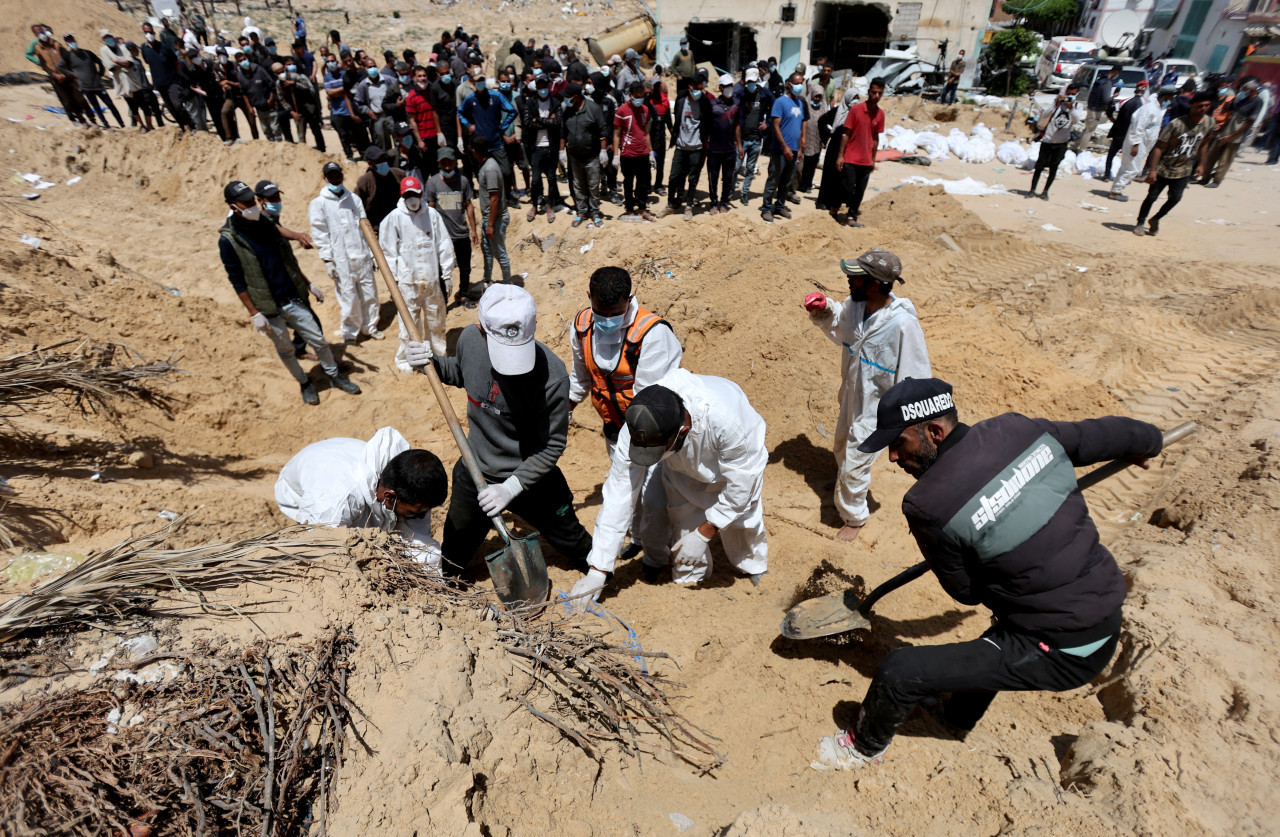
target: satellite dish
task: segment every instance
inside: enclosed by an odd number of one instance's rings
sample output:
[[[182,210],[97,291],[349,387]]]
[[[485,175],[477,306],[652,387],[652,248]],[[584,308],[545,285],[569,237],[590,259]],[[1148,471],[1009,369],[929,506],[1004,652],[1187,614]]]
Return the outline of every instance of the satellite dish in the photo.
[[[1111,13],[1104,18],[1098,30],[1098,40],[1106,47],[1116,50],[1131,46],[1142,28],[1143,18],[1138,12],[1131,10],[1120,10]]]

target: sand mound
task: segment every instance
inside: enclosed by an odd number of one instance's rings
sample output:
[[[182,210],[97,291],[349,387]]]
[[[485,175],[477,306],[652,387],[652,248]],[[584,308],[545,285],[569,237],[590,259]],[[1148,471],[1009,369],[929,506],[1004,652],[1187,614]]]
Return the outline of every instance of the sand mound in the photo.
[[[34,4],[5,0],[0,7],[0,73],[29,72],[43,73],[39,68],[26,60],[25,53],[33,38],[30,28],[35,23],[47,23],[54,31],[54,37],[61,42],[65,33],[76,34],[79,45],[96,52],[102,44],[97,32],[102,28],[109,28],[117,37],[141,42],[140,19],[136,20],[107,2],[87,2],[83,0],[51,0]]]

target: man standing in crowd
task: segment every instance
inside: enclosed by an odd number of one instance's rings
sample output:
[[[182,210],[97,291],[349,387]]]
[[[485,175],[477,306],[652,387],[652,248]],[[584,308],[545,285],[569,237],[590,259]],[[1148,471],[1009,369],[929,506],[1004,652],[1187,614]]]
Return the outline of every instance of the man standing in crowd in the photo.
[[[967,65],[964,50],[959,50],[957,58],[952,61],[949,69],[948,76],[939,103],[944,105],[955,104],[957,96],[958,85]]]
[[[765,86],[760,84],[760,70],[756,67],[750,67],[746,70],[743,91],[738,100],[741,121],[740,134],[742,150],[739,159],[739,170],[742,176],[740,200],[744,206],[749,205],[749,193],[763,143],[766,137],[774,99]]]
[[[561,135],[561,162],[568,171],[575,204],[575,216],[570,225],[577,228],[585,219],[598,228],[603,222],[598,196],[600,187],[601,167],[608,162],[607,137],[609,129],[605,124],[601,107],[585,94],[583,86],[575,81],[565,87],[566,108],[562,118],[563,128]]]
[[[548,224],[554,221],[556,207],[563,208],[557,182],[556,167],[562,142],[561,101],[559,97],[551,95],[549,78],[543,73],[535,78],[535,95],[521,95],[519,109],[524,153],[528,161],[531,181],[530,206],[526,220],[532,222],[540,210],[544,207]]]
[[[281,110],[280,120],[291,120],[296,129],[298,142],[305,142],[306,130],[310,128],[316,149],[322,152],[326,150],[323,134],[321,105],[316,87],[302,70],[297,58],[291,55],[278,75],[277,97]]]
[[[1256,80],[1251,79],[1241,86],[1241,92],[1233,101],[1230,117],[1214,139],[1205,161],[1200,185],[1215,189],[1222,184],[1234,160],[1246,133],[1253,125],[1259,114],[1263,104],[1259,96],[1259,86]]]
[[[426,167],[422,173],[426,177],[435,172],[434,164],[439,143],[439,137],[443,129],[436,110],[426,67],[420,65],[413,70],[414,83],[405,100],[405,109],[412,132],[414,145]],[[446,97],[452,108],[452,93]]]
[[[1088,96],[1086,118],[1083,130],[1072,149],[1077,153],[1087,148],[1098,124],[1105,120],[1115,118],[1114,99],[1115,84],[1121,73],[1120,66],[1112,66],[1107,73],[1099,73],[1092,86]]]
[[[238,62],[237,79],[241,90],[250,105],[256,113],[265,139],[274,142],[280,142],[283,138],[280,128],[276,104],[276,79],[265,67],[250,60],[246,55],[242,54]]]
[[[326,63],[323,78],[323,86],[330,109],[330,121],[333,128],[338,135],[344,153],[348,160],[353,160],[356,149],[360,147],[354,108],[350,94],[344,83],[344,75],[338,61],[331,57]]]
[[[1112,417],[1075,422],[1056,422],[1007,413],[968,426],[959,422],[950,385],[934,378],[898,382],[881,400],[875,433],[861,446],[868,452],[889,448],[891,460],[917,480],[901,502],[908,526],[934,576],[952,598],[965,605],[982,604],[992,611],[995,624],[979,638],[967,642],[905,647],[890,652],[879,665],[863,700],[856,727],[819,740],[814,770],[855,769],[880,762],[898,729],[919,702],[939,700],[933,714],[961,740],[972,731],[1000,691],[1066,691],[1089,683],[1111,660],[1119,639],[1126,582],[1114,558],[1101,543],[1072,469],[1107,460],[1127,459],[1147,468],[1146,460],[1160,452],[1163,442],[1159,428],[1132,419]],[[1021,488],[1007,497],[1010,484]]]
[[[673,113],[676,129],[668,190],[668,204],[661,215],[669,215],[684,207],[684,220],[691,220],[696,206],[696,190],[703,166],[705,152],[710,135],[712,118],[710,103],[705,95],[705,76],[699,73],[690,80],[685,96],[678,98]]]
[[[1041,132],[1040,145],[1030,189],[1024,196],[1028,198],[1035,196],[1041,173],[1047,169],[1048,173],[1043,193],[1037,195],[1047,202],[1049,190],[1055,180],[1058,169],[1064,158],[1070,138],[1072,119],[1072,109],[1080,86],[1072,83],[1067,85],[1065,91],[1057,96],[1047,115],[1042,118],[1039,124]]]
[[[151,23],[147,22],[141,25],[145,41],[141,46],[141,54],[149,69],[152,84],[181,130],[195,130],[189,116],[180,103],[181,89],[177,76],[177,54],[170,46],[159,40]]]
[[[806,123],[805,142],[798,181],[798,191],[807,193],[812,191],[818,163],[829,135],[831,119],[824,119],[829,110],[822,86],[810,83],[809,92],[809,117]]]
[[[638,82],[643,85],[644,79],[643,73],[639,68],[639,54],[633,48],[629,48],[624,51],[623,63],[614,79],[614,87],[620,101],[628,95],[632,84]]]
[[[98,53],[104,66],[113,79],[113,86],[117,94],[124,99],[130,110],[132,122],[145,132],[151,129],[151,112],[143,104],[139,96],[145,84],[145,76],[140,86],[134,63],[125,44],[113,37],[109,30],[104,28],[99,31],[103,44]]]
[[[239,132],[236,115],[236,109],[243,111],[252,138],[256,140],[259,136],[256,116],[241,88],[239,80],[239,69],[224,48],[218,47],[216,54],[215,78],[224,95],[221,114],[227,138],[223,145],[229,145],[241,138]]]
[[[512,285],[496,285],[486,290],[479,305],[479,327],[464,329],[456,344],[454,357],[434,356],[428,343],[409,343],[406,354],[410,365],[417,369],[433,362],[444,384],[465,389],[467,396],[468,439],[488,486],[479,491],[461,458],[454,468],[452,497],[443,535],[444,570],[447,575],[458,575],[471,563],[492,526],[491,519],[507,509],[524,520],[569,561],[581,567],[591,549],[591,537],[579,521],[573,507],[573,495],[557,463],[566,446],[569,420],[569,377],[563,362],[546,346],[535,340],[536,306],[530,293]]]
[[[697,74],[697,67],[696,62],[689,49],[689,42],[687,36],[681,36],[679,43],[679,52],[671,59],[670,71],[676,78],[676,95],[678,99],[683,97],[687,92],[690,82]]]
[[[1135,94],[1116,110],[1114,122],[1107,135],[1110,141],[1101,179],[1105,181],[1112,181],[1119,170],[1113,170],[1113,163],[1117,154],[1121,152],[1134,116],[1139,108],[1148,100],[1149,83],[1143,79],[1135,85]]]
[[[299,384],[304,403],[313,406],[320,404],[314,385],[299,364],[288,335],[289,328],[298,331],[312,348],[332,386],[352,395],[360,394],[360,388],[339,370],[318,321],[306,302],[308,291],[320,302],[324,296],[302,273],[290,247],[271,220],[263,217],[252,190],[244,182],[232,181],[224,187],[224,197],[231,211],[219,233],[220,257],[232,285],[251,318],[256,330],[272,339],[282,363]]]
[[[380,312],[372,256],[358,223],[367,216],[361,201],[343,185],[344,175],[341,165],[335,162],[324,163],[322,171],[326,184],[318,196],[311,201],[308,212],[312,239],[334,285],[341,312],[341,332],[344,343],[354,343],[361,334],[380,340],[385,336],[377,327]]]
[[[383,220],[379,229],[379,241],[411,316],[436,355],[447,355],[446,332],[446,312],[454,260],[454,253],[450,234],[441,215],[422,200],[423,186],[415,177],[405,177],[400,183],[401,198],[393,211]],[[395,360],[398,370],[406,374],[413,372],[404,356],[409,339],[409,334],[403,319],[400,324],[400,338]]]
[[[392,167],[385,152],[379,145],[370,145],[363,154],[363,160],[368,163],[368,169],[358,178],[354,191],[363,206],[365,214],[375,231],[379,229],[382,222],[396,206],[400,199],[401,193],[400,184],[405,175],[403,170]]]
[[[103,63],[97,54],[87,49],[80,48],[73,34],[68,33],[63,37],[67,48],[63,53],[58,68],[62,73],[75,77],[79,90],[87,104],[87,110],[90,123],[96,117],[101,120],[103,129],[110,127],[105,113],[101,112],[98,105],[104,110],[110,110],[120,128],[125,126],[118,110],[106,92],[102,77],[106,70]]]
[[[875,156],[879,135],[884,132],[885,120],[884,111],[877,106],[884,92],[885,81],[877,77],[870,81],[866,101],[851,105],[844,126],[846,130],[841,140],[840,152],[836,161],[837,169],[841,171],[849,208],[845,225],[851,227],[863,227],[858,220],[861,204],[871,175],[875,168]]]
[[[762,221],[772,224],[776,215],[786,218],[791,218],[791,212],[786,206],[786,197],[797,163],[798,150],[803,146],[805,137],[805,106],[801,98],[805,89],[803,75],[794,72],[789,78],[784,94],[775,99],[770,115],[770,126],[771,158],[762,207]]]
[[[620,168],[622,174],[626,218],[650,221],[656,220],[647,209],[650,186],[650,158],[649,129],[652,113],[645,99],[643,82],[632,82],[624,100],[615,112],[613,122],[614,145],[616,149],[614,165]]]
[[[392,427],[383,427],[367,442],[351,438],[331,438],[310,444],[297,453],[282,469],[274,488],[276,503],[284,515],[301,524],[354,528],[371,528],[398,532],[408,548],[405,556],[439,573],[441,557],[440,546],[431,533],[430,511],[444,502],[448,492],[447,474],[439,458],[426,449],[411,449],[402,435]]]
[[[491,153],[488,139],[482,135],[473,134],[470,141],[470,150],[478,167],[477,182],[477,194],[481,209],[482,247],[484,269],[483,280],[486,286],[492,282],[494,259],[498,262],[504,283],[511,282],[511,272],[505,237],[510,218],[506,205],[506,189],[503,171],[498,161]]]
[[[358,110],[362,113],[369,131],[371,142],[379,146],[385,151],[389,145],[391,123],[385,115],[384,100],[389,93],[394,82],[383,75],[379,69],[371,66],[364,69],[365,76],[354,87],[352,93]]]
[[[636,394],[627,410],[605,483],[586,575],[575,584],[570,596],[580,608],[596,600],[614,567],[638,503],[644,504],[639,529],[646,579],[655,584],[668,564],[676,584],[695,584],[709,579],[712,569],[710,541],[719,532],[726,556],[735,569],[757,584],[768,568],[768,542],[763,520],[763,478],[769,454],[765,442],[765,422],[752,407],[742,390],[730,380],[676,369]],[[656,473],[645,481],[649,467],[657,465]]]
[[[742,153],[738,106],[733,96],[734,79],[731,75],[725,74],[719,78],[719,95],[710,102],[711,118],[707,149],[708,188],[710,195],[710,215],[730,212],[729,201],[732,195],[736,164]]]
[[[818,291],[807,296],[804,305],[812,321],[842,350],[841,384],[839,393],[840,411],[834,436],[834,453],[838,469],[834,502],[844,524],[836,537],[843,542],[855,540],[870,516],[867,500],[870,484],[870,470],[879,452],[866,453],[858,447],[875,431],[877,407],[887,389],[908,377],[927,378],[932,374],[924,337],[913,303],[892,293],[893,282],[902,282],[900,261],[894,254],[873,248],[855,259],[842,259],[840,265],[847,278],[850,294],[839,307]]]
[[[1145,182],[1151,184],[1147,195],[1140,208],[1134,231],[1136,235],[1158,235],[1160,222],[1181,199],[1192,176],[1203,176],[1208,147],[1206,140],[1214,130],[1213,120],[1205,117],[1213,104],[1214,96],[1210,91],[1196,93],[1193,97],[1189,113],[1170,122],[1161,132],[1149,162],[1149,173]],[[1167,187],[1169,195],[1165,203],[1151,219],[1149,229],[1145,223],[1155,202]]]
[[[479,231],[472,202],[473,192],[470,182],[458,172],[457,153],[451,146],[437,149],[439,172],[431,177],[426,184],[424,195],[430,206],[441,216],[452,245],[459,280],[455,300],[475,308],[475,298],[471,295],[470,280],[471,262],[474,249],[479,246]]]
[[[505,150],[505,139],[507,130],[517,118],[515,107],[503,95],[489,90],[487,80],[480,72],[472,79],[476,90],[465,99],[458,111],[459,122],[473,144],[482,137],[486,142],[486,155],[493,160],[505,180],[511,171],[511,162]]]
[[[429,83],[429,88],[425,88],[430,103],[433,109],[438,132],[441,137],[440,144],[447,147],[461,150],[458,145],[459,137],[459,124],[457,118],[457,79],[450,71],[447,60],[441,59],[438,63],[438,74],[436,80]],[[423,92],[422,82],[426,76],[419,74],[416,67],[414,73],[416,90]]]
[[[1176,89],[1170,85],[1160,89],[1157,97],[1144,92],[1141,96],[1143,102],[1134,113],[1123,142],[1119,173],[1113,182],[1108,198],[1126,203],[1130,199],[1124,193],[1125,188],[1144,171],[1149,153],[1156,141],[1160,132],[1165,109],[1176,93]]]

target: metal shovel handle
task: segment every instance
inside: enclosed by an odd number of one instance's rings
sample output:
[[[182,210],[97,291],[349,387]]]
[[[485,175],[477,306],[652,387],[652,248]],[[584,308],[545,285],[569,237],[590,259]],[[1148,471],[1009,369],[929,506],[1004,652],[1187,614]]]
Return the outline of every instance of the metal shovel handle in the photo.
[[[433,364],[429,363],[423,370],[459,449],[464,463],[478,490],[484,489],[487,483],[457,416],[448,398],[443,385]],[[360,220],[361,231],[374,257],[380,273],[394,302],[401,321],[413,342],[421,342],[422,338],[415,321],[409,311],[371,224],[366,217]],[[501,513],[490,518],[505,542],[510,544],[511,537]]]

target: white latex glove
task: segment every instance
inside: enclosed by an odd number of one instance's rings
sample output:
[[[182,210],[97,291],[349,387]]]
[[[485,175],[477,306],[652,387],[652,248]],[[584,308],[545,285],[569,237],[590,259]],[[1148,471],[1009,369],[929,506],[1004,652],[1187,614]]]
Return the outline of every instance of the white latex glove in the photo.
[[[452,275],[445,277],[444,281],[446,302],[447,303],[453,292],[453,286]]]
[[[254,327],[260,334],[267,335],[269,332],[269,325],[268,318],[260,312],[253,314],[252,323]]]
[[[406,362],[414,369],[420,371],[430,364],[434,355],[428,342],[421,342],[407,341],[405,351]]]
[[[324,296],[323,291],[313,284],[309,284],[309,289],[311,293],[319,303],[324,303]]]
[[[570,602],[575,612],[583,612],[588,610],[591,604],[595,603],[607,579],[607,575],[599,570],[592,568],[573,587],[570,594]]]
[[[619,168],[620,159],[619,161],[619,155],[615,153],[612,158],[612,164],[614,168]]]
[[[567,154],[566,150],[562,149],[559,152],[559,164],[567,170],[569,166],[568,161]]]
[[[338,282],[339,277],[335,263],[331,261],[326,261],[325,264],[327,274],[333,281]]]
[[[679,540],[672,549],[672,558],[674,569],[674,579],[676,583],[692,583],[701,581],[705,578],[710,562],[709,538],[702,535],[698,530],[694,529]]]
[[[460,135],[456,144],[457,149],[460,154],[465,151],[465,146],[464,141],[462,136]]]
[[[487,516],[493,517],[501,513],[515,497],[519,495],[523,489],[519,481],[515,476],[510,476],[500,484],[487,486],[479,492],[478,499],[481,507]]]
[[[609,165],[610,158],[607,151],[602,149],[599,155],[599,160],[601,167],[605,167]]]

